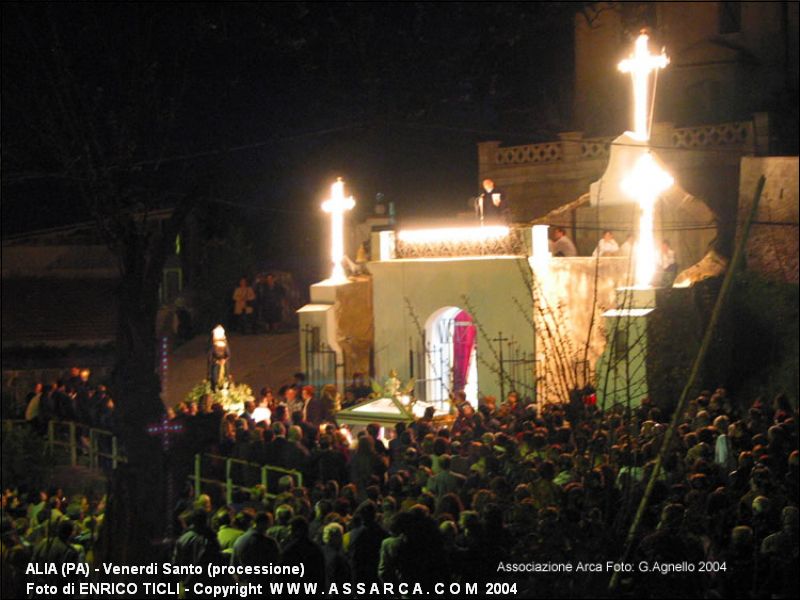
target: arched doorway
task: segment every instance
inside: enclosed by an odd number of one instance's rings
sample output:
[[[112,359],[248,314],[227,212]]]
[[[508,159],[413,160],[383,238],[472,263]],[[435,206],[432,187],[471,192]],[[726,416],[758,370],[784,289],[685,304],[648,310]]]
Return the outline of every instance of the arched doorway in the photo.
[[[446,403],[451,392],[464,391],[468,402],[477,408],[478,385],[477,380],[477,329],[470,314],[459,307],[443,307],[432,313],[426,322],[425,330],[426,338],[426,398],[428,402]]]

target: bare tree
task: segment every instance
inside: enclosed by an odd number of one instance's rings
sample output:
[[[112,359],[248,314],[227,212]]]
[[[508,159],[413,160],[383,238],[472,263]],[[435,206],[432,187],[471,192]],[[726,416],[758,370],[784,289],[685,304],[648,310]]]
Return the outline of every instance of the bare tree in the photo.
[[[163,267],[186,217],[200,197],[200,180],[185,162],[170,159],[187,141],[183,128],[191,111],[186,108],[187,93],[191,90],[193,44],[201,19],[187,10],[178,16],[173,9],[143,11],[135,5],[78,6],[72,5],[19,5],[3,19],[6,132],[11,131],[11,142],[4,156],[4,188],[13,187],[17,195],[37,192],[24,184],[25,180],[46,179],[49,192],[74,200],[74,213],[94,219],[98,233],[115,256],[119,275],[116,302],[118,312],[113,389],[121,438],[129,463],[114,476],[106,529],[117,538],[107,547],[117,559],[126,559],[146,547],[146,537],[158,534],[160,499],[152,490],[158,489],[160,452],[156,443],[146,435],[146,426],[163,412],[156,366],[156,324]]]

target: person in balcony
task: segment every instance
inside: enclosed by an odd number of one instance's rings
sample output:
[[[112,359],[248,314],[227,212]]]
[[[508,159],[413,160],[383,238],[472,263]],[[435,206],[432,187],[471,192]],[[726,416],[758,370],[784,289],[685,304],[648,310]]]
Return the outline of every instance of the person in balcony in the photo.
[[[594,257],[598,257],[617,256],[620,249],[618,243],[614,238],[614,234],[609,230],[605,230],[592,255]]]
[[[505,196],[501,190],[497,188],[492,180],[487,178],[482,183],[482,189],[481,194],[477,197],[476,210],[481,224],[494,225],[503,224],[508,221],[508,208]]]
[[[269,273],[264,276],[259,276],[255,288],[257,299],[257,315],[259,324],[266,327],[267,332],[274,332],[279,330],[283,317],[283,307],[285,295],[285,291],[272,273]]]
[[[553,238],[550,244],[550,251],[553,257],[574,257],[578,254],[576,248],[573,242],[567,237],[566,232],[563,227],[555,227],[553,231]]]
[[[246,278],[242,277],[240,280],[239,285],[234,291],[232,297],[234,304],[233,312],[236,323],[241,333],[246,334],[253,332],[253,326],[252,322],[254,310],[254,303],[256,299],[256,294]]]
[[[660,249],[657,278],[660,274],[660,284],[664,287],[670,287],[674,281],[677,275],[677,266],[675,252],[671,247],[669,240],[666,239],[662,241]]]

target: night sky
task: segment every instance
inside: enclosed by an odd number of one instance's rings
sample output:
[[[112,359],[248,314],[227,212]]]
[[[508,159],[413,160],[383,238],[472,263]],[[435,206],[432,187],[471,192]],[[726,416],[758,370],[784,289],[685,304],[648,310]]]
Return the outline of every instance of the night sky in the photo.
[[[198,208],[215,218],[236,219],[270,242],[257,245],[273,259],[313,243],[320,225],[319,204],[334,176],[342,175],[359,203],[359,215],[367,214],[377,193],[396,203],[400,218],[447,215],[463,209],[477,187],[477,141],[492,139],[513,143],[544,141],[569,128],[572,81],[572,26],[576,3],[295,3],[186,5],[182,4],[3,4],[2,233],[8,235],[87,219],[86,173],[109,173],[110,187],[131,206],[164,207],[179,193],[200,193],[206,198]]]

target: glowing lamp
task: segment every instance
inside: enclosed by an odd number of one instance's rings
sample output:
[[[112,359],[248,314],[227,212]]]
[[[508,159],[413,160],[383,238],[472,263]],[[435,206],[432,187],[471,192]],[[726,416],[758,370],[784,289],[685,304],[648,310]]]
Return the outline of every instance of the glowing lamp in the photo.
[[[344,212],[352,209],[355,205],[355,201],[352,196],[344,197],[344,184],[341,178],[337,178],[336,182],[331,187],[331,197],[323,202],[322,209],[331,215],[331,259],[333,266],[329,282],[334,283],[343,283],[348,281],[342,264],[344,256],[344,242],[343,238],[344,218]]]
[[[635,282],[637,286],[647,287],[651,285],[657,262],[657,255],[653,232],[655,203],[660,194],[672,186],[674,180],[667,172],[661,169],[649,153],[639,156],[631,172],[621,183],[622,191],[629,196],[638,201],[641,211],[639,223],[638,238],[634,251],[635,259]]]
[[[224,327],[221,325],[217,325],[212,331],[212,342],[216,344],[224,344],[226,340],[226,333]]]
[[[506,237],[509,233],[509,228],[505,226],[484,226],[480,227],[442,228],[411,230],[402,230],[397,233],[397,239],[405,243],[420,244],[439,242],[483,242]]]
[[[650,54],[648,47],[649,37],[643,33],[636,40],[633,54],[619,63],[618,68],[624,73],[630,73],[632,79],[633,89],[634,117],[634,127],[631,133],[633,138],[644,142],[649,139],[649,111],[650,107],[649,90],[649,78],[651,73],[664,68],[669,64],[669,59],[663,52],[659,55]]]

